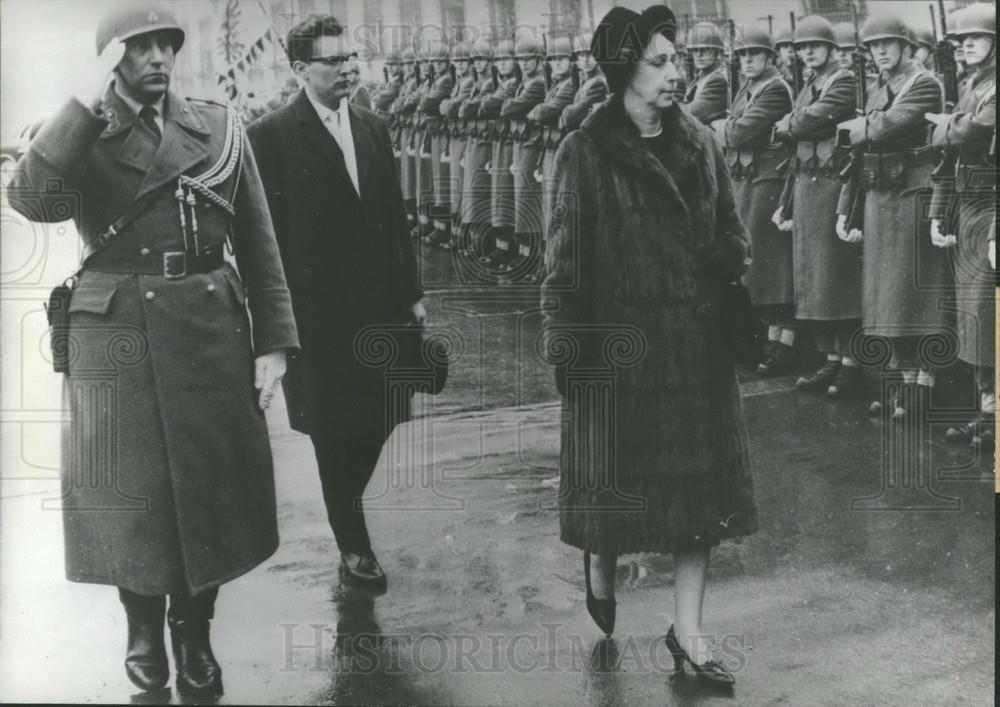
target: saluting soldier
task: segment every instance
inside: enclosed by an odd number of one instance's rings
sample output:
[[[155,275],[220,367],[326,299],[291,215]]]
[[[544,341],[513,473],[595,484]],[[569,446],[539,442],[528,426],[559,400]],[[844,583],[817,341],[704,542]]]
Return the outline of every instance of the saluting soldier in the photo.
[[[411,232],[417,227],[417,200],[415,156],[411,147],[414,140],[415,124],[415,114],[420,77],[416,64],[415,52],[410,48],[406,48],[400,54],[400,64],[402,68],[402,85],[389,110],[395,118],[397,129],[396,150],[399,160],[400,180],[408,226]]]
[[[454,69],[451,65],[447,47],[439,45],[432,49],[429,54],[434,71],[434,81],[426,95],[421,98],[419,109],[426,117],[426,128],[430,138],[430,169],[432,184],[432,199],[430,212],[434,230],[424,238],[424,244],[437,245],[450,239],[449,206],[450,191],[448,149],[450,137],[445,119],[440,112],[441,103],[450,96],[455,83]]]
[[[931,236],[936,246],[954,249],[954,271],[958,310],[957,327],[960,359],[973,367],[980,398],[978,414],[965,425],[948,430],[947,439],[952,442],[991,443],[994,437],[995,399],[995,303],[996,143],[996,18],[993,5],[978,3],[965,8],[957,14],[952,25],[955,37],[962,41],[965,59],[972,73],[960,87],[960,99],[951,114],[930,114],[926,116],[934,125],[932,144],[958,154],[953,178],[936,181],[931,209]]]
[[[491,228],[479,246],[481,264],[499,272],[512,259],[514,252],[515,203],[513,166],[514,162],[514,143],[510,120],[501,115],[503,105],[515,96],[521,83],[521,73],[515,57],[515,45],[510,39],[499,42],[496,52],[498,76],[498,84],[494,93],[482,100],[478,117],[493,121],[495,126],[492,138],[491,160],[489,165],[491,192]]]
[[[467,127],[468,134],[462,173],[463,177],[460,216],[463,232],[461,242],[462,255],[466,257],[477,257],[481,254],[475,248],[490,227],[490,175],[487,169],[491,158],[493,133],[495,129],[495,120],[480,117],[480,110],[485,99],[494,93],[498,86],[498,77],[493,65],[494,52],[487,40],[479,40],[472,49],[473,68],[476,82],[472,95],[463,102],[459,109],[459,117]]]
[[[451,221],[458,224],[463,179],[462,166],[467,142],[466,131],[459,116],[462,103],[471,96],[475,87],[476,79],[472,68],[471,49],[468,44],[458,44],[451,52],[451,62],[455,75],[455,81],[450,96],[441,103],[440,112],[446,123],[446,129],[449,140],[447,151],[449,164],[448,179],[448,202],[451,212]],[[451,249],[457,244],[457,239],[452,239],[449,228],[449,237],[436,244],[442,248]]]
[[[887,386],[887,399],[872,402],[871,412],[883,410],[896,419],[907,413],[921,414],[935,381],[929,362],[921,361],[918,354],[923,337],[940,336],[953,325],[942,302],[952,289],[950,266],[944,253],[933,247],[929,237],[929,224],[922,212],[930,193],[929,181],[938,155],[928,146],[925,113],[942,110],[942,87],[934,76],[913,59],[913,34],[902,18],[892,13],[872,14],[861,29],[861,44],[870,52],[881,75],[866,103],[865,114],[841,124],[853,148],[863,150],[863,162],[853,178],[843,189],[838,208],[837,232],[842,241],[863,244],[863,323],[865,334],[887,338],[893,348],[890,367],[899,370],[903,384]],[[859,219],[851,217],[858,198],[864,198],[864,208]]]
[[[697,75],[696,80],[688,87],[685,99],[686,108],[691,115],[706,125],[717,119],[725,117],[728,100],[729,84],[724,57],[724,40],[717,26],[708,22],[694,24],[687,36],[687,47],[693,59]]]
[[[290,299],[260,177],[237,113],[217,103],[182,98],[168,88],[175,58],[186,37],[166,4],[136,2],[117,6],[98,24],[93,86],[77,85],[77,95],[43,125],[19,163],[8,194],[11,206],[33,221],[56,222],[72,218],[82,239],[85,257],[68,305],[69,338],[64,383],[71,419],[63,444],[62,503],[68,580],[117,586],[129,626],[125,667],[128,678],[143,691],[161,689],[170,677],[163,635],[166,600],[178,691],[208,698],[222,694],[222,673],[208,639],[218,587],[264,562],[278,546],[272,458],[263,414],[285,369],[286,352],[299,347]],[[222,259],[227,243],[233,248],[240,273]]]
[[[572,103],[564,108],[559,124],[564,134],[579,128],[593,107],[603,102],[608,96],[608,87],[607,80],[593,56],[591,49],[593,38],[592,33],[584,33],[576,38],[573,54],[573,59],[579,72],[580,84],[574,96]]]
[[[561,36],[551,40],[546,58],[551,71],[551,85],[543,101],[530,110],[526,118],[540,134],[542,142],[541,169],[536,169],[534,177],[542,184],[542,221],[540,225],[539,257],[535,270],[527,275],[530,281],[536,280],[544,261],[545,232],[550,218],[553,183],[554,156],[559,144],[562,132],[559,123],[563,110],[570,105],[576,92],[578,81],[571,62],[572,47],[568,36]]]
[[[733,190],[737,211],[749,233],[753,258],[744,279],[761,317],[769,325],[767,355],[757,370],[764,375],[780,375],[791,369],[795,331],[792,245],[790,237],[777,229],[771,218],[778,205],[784,181],[778,169],[785,158],[784,144],[774,140],[774,125],[792,109],[793,96],[791,87],[782,79],[775,66],[776,53],[766,28],[749,28],[735,41],[734,48],[746,80],[737,94],[723,128],[725,157],[733,183]]]
[[[423,100],[430,92],[435,79],[435,74],[428,47],[420,52],[418,67],[420,81],[416,90],[408,101],[413,103],[414,127],[412,139],[409,151],[414,159],[415,187],[418,223],[411,231],[411,235],[422,238],[429,236],[433,230],[430,214],[433,204],[433,189],[430,146],[431,132],[430,116],[420,108]]]
[[[538,258],[537,244],[542,230],[541,197],[541,186],[533,176],[540,156],[543,149],[541,131],[527,120],[528,113],[546,98],[546,76],[543,63],[544,51],[540,42],[530,37],[518,41],[514,52],[522,73],[522,80],[514,97],[506,100],[501,109],[501,117],[511,120],[511,129],[514,145],[511,168],[514,175],[515,219],[514,228],[514,239],[517,250],[512,259],[501,267],[502,271],[516,276],[522,271],[532,271],[536,265],[533,261]]]
[[[836,44],[831,23],[823,17],[813,15],[802,19],[797,25],[794,37],[795,48],[810,73],[790,113],[776,125],[777,136],[794,144],[794,152],[781,203],[773,218],[781,230],[793,230],[793,256],[796,315],[799,321],[808,321],[818,348],[826,357],[826,363],[814,373],[797,379],[796,386],[803,390],[825,391],[830,396],[846,395],[858,391],[862,379],[850,349],[851,338],[859,327],[861,315],[861,245],[845,243],[835,234],[836,210],[842,185],[839,176],[847,158],[836,148],[837,125],[854,113],[856,100],[853,74],[841,68],[833,55]]]

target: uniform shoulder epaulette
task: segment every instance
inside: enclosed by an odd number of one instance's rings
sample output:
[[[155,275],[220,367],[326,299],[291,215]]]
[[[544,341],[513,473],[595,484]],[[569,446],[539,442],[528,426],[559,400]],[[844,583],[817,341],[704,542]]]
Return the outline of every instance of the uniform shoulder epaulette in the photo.
[[[184,97],[187,101],[200,104],[206,104],[225,109],[228,108],[227,104],[221,103],[217,101],[211,99],[195,97]]]

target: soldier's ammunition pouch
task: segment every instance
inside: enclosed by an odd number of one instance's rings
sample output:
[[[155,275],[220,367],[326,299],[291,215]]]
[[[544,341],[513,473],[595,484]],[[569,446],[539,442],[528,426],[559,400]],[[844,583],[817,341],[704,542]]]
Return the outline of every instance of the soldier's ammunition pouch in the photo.
[[[861,171],[861,188],[876,191],[901,191],[906,188],[909,173],[916,168],[936,163],[936,157],[933,150],[929,148],[923,148],[919,150],[911,150],[888,153],[864,153]]]
[[[973,193],[988,194],[997,192],[996,168],[987,161],[985,158],[974,163],[967,163],[960,161],[956,164],[955,175],[955,190],[960,193]]]
[[[842,162],[846,162],[847,157],[843,150],[838,150],[835,138],[831,137],[820,141],[798,141],[795,154],[797,168],[809,176],[819,176],[834,177],[839,173]],[[839,154],[845,154],[841,158]]]
[[[525,121],[519,120],[510,120],[510,139],[516,142],[524,141],[527,130],[527,125]]]

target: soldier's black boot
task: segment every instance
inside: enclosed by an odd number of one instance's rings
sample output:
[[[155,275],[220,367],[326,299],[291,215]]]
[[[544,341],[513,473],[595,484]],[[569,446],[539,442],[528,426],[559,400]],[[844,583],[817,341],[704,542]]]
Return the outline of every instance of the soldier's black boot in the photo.
[[[828,360],[822,367],[812,374],[799,377],[796,382],[796,386],[799,390],[814,391],[826,391],[830,385],[838,376],[842,367],[841,361],[837,360],[836,361]]]
[[[144,691],[158,690],[166,685],[169,675],[169,668],[165,648],[163,630],[166,604],[164,596],[150,596],[137,594],[119,587],[119,595],[126,612],[128,628],[128,639],[125,663],[126,674],[131,682]]]
[[[218,589],[212,589],[194,596],[183,594],[172,595],[168,617],[176,671],[175,684],[178,691],[197,696],[218,696],[223,693],[222,672],[212,650],[209,639],[210,621],[214,614],[214,604]]]

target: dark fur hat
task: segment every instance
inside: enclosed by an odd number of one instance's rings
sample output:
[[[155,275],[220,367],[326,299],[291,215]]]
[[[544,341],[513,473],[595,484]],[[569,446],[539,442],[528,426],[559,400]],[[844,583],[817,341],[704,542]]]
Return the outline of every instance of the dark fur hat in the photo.
[[[600,22],[593,35],[591,52],[606,76],[611,93],[619,93],[626,85],[635,66],[639,61],[654,34],[661,34],[673,42],[676,35],[676,21],[673,12],[664,5],[654,5],[640,13],[618,6],[611,9]]]

